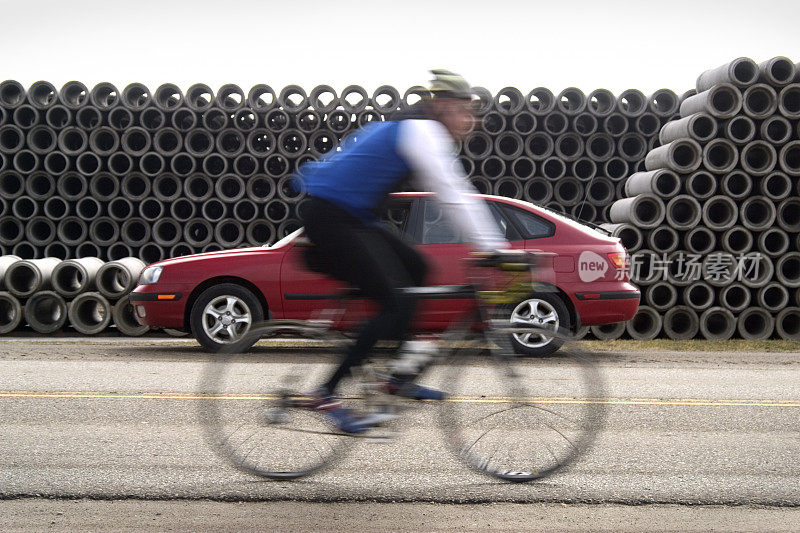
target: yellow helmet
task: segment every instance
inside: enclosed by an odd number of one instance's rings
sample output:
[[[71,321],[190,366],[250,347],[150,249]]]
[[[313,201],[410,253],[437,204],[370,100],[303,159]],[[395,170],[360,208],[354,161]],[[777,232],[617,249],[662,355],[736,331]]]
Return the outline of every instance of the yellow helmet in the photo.
[[[473,99],[473,95],[469,84],[461,75],[445,69],[434,69],[430,71],[434,77],[431,81],[430,91],[433,98],[441,97],[442,98],[455,98],[469,100]]]

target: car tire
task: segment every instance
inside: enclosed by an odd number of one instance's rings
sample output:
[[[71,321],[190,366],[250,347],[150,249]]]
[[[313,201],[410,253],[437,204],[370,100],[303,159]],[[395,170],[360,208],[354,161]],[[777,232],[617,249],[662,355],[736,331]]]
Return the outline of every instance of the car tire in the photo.
[[[263,312],[261,304],[251,291],[239,285],[230,283],[225,283],[212,286],[202,292],[192,306],[190,317],[190,324],[192,332],[199,343],[208,350],[215,353],[224,350],[234,352],[245,352],[259,339],[255,338],[249,338],[246,334],[253,325],[263,321]],[[214,334],[214,314],[219,312],[228,314],[218,318],[219,322],[233,320],[232,324],[222,324],[222,329]],[[246,326],[243,321],[235,322],[236,318],[249,316],[249,322]],[[227,307],[230,301],[231,311],[226,311]]]
[[[510,322],[513,314],[517,313],[523,316],[531,314],[531,304],[538,303],[539,316],[556,316],[558,328],[563,331],[572,331],[572,325],[569,310],[560,297],[553,293],[534,293],[524,300],[515,305],[508,306],[507,311]],[[539,342],[535,341],[523,342],[523,335],[513,334],[510,337],[510,342],[515,352],[520,355],[542,357],[550,355],[558,350],[564,343],[564,339],[548,338],[546,342]]]

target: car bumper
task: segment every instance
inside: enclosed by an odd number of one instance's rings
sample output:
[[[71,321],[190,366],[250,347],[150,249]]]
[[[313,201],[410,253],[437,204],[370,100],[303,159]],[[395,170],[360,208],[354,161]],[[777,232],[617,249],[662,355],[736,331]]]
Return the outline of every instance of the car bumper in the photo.
[[[137,321],[142,325],[158,328],[168,328],[179,329],[184,327],[185,305],[188,294],[182,287],[169,287],[157,284],[153,285],[139,285],[129,295],[131,304],[134,308],[134,313]]]
[[[577,292],[571,297],[582,326],[586,326],[628,321],[633,318],[638,309],[641,295],[640,291],[633,285],[627,283],[623,286],[610,290]]]

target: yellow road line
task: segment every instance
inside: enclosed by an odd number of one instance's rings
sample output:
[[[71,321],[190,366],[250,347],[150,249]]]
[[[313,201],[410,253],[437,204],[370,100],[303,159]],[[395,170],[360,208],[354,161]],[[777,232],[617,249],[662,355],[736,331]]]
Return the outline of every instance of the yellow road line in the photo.
[[[658,406],[722,406],[745,407],[800,407],[800,400],[784,400],[762,399],[757,400],[741,399],[662,398],[583,398],[561,397],[530,397],[523,400],[527,402],[553,404],[592,404]],[[276,395],[252,394],[234,394],[226,395],[171,393],[68,392],[10,391],[0,391],[0,398],[51,398],[74,399],[147,399],[170,400],[201,400],[210,399],[233,400],[266,400],[277,399]],[[508,397],[453,396],[444,401],[460,403],[505,403],[516,400]]]

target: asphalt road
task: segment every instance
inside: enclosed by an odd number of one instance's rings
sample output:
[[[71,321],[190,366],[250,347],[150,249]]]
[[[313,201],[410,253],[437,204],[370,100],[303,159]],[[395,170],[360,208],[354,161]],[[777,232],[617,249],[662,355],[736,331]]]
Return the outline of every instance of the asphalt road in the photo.
[[[207,499],[223,501],[394,502],[588,504],[736,505],[800,508],[800,353],[722,353],[696,352],[604,353],[597,358],[605,379],[607,411],[604,427],[591,450],[572,466],[542,481],[521,485],[503,484],[470,471],[443,445],[438,406],[428,403],[408,412],[392,426],[399,433],[391,442],[378,444],[361,438],[343,461],[330,470],[297,482],[266,481],[240,472],[215,455],[204,440],[198,412],[198,380],[208,358],[190,342],[105,340],[93,342],[2,342],[0,366],[0,498]],[[251,365],[262,375],[277,376],[290,364],[323,374],[330,355],[260,348]],[[480,364],[469,370],[463,390],[478,389],[485,372]],[[525,370],[536,376],[537,363],[532,361]]]

